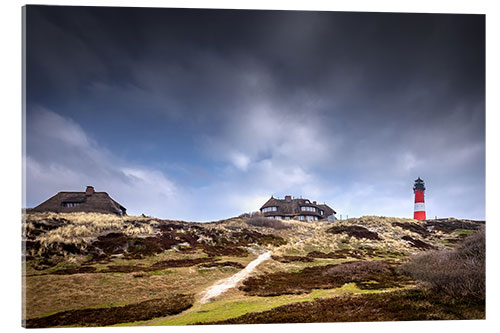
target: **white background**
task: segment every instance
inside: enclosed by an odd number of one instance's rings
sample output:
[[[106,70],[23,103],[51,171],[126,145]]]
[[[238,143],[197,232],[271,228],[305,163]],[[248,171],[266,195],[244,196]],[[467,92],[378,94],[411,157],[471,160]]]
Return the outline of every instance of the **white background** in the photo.
[[[496,193],[500,187],[498,173],[500,166],[498,162],[499,141],[499,64],[500,54],[499,50],[500,12],[496,1],[477,0],[471,1],[444,1],[440,0],[398,1],[373,0],[359,1],[297,1],[293,0],[283,1],[263,0],[243,1],[186,1],[150,1],[118,0],[88,1],[30,1],[29,4],[170,7],[215,8],[282,9],[386,12],[457,13],[467,13],[486,14],[487,40],[487,118],[487,172],[486,176],[487,202],[487,254],[487,321],[453,321],[393,323],[349,323],[315,324],[262,325],[175,327],[165,327],[145,328],[149,332],[167,331],[172,332],[231,332],[235,331],[252,332],[256,330],[273,331],[279,330],[296,331],[312,330],[316,331],[383,332],[428,332],[452,330],[456,332],[487,331],[498,330],[499,319],[498,294],[499,287],[498,254],[499,217]],[[0,186],[0,222],[3,226],[0,244],[1,282],[1,324],[4,332],[21,330],[21,204],[22,200],[21,147],[22,138],[21,111],[21,8],[26,2],[14,0],[4,0],[0,6],[1,38],[1,105],[0,116],[2,184]],[[96,328],[91,330],[138,332],[141,328]],[[64,332],[70,329],[49,329],[45,331]]]

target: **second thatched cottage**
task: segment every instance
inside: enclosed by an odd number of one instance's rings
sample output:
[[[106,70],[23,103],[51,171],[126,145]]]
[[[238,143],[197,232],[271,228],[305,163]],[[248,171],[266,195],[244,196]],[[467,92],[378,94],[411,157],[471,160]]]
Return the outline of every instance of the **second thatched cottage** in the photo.
[[[315,201],[310,201],[309,199],[297,198],[293,198],[288,194],[284,199],[280,199],[272,197],[260,208],[260,212],[266,217],[285,220],[296,219],[303,221],[310,221],[327,220],[332,221],[336,219],[335,216],[336,212],[332,208],[325,204],[319,204]]]

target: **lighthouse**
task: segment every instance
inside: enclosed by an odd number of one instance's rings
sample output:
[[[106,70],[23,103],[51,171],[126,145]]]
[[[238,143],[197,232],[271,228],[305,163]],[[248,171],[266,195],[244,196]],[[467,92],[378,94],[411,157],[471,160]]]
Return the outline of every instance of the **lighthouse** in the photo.
[[[425,220],[426,218],[425,207],[424,195],[425,187],[424,182],[419,176],[418,178],[415,182],[413,189],[415,195],[414,208],[414,219],[419,220]]]

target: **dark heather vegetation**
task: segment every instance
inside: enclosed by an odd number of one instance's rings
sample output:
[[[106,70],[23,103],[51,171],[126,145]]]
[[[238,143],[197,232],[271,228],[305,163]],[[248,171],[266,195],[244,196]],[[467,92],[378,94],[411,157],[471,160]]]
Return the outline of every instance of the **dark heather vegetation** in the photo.
[[[249,225],[260,227],[265,227],[274,229],[279,230],[283,229],[287,229],[290,227],[280,220],[276,220],[271,218],[267,218],[263,216],[254,215],[245,222]]]
[[[355,259],[380,258],[394,257],[403,256],[404,254],[400,252],[383,250],[375,247],[365,246],[361,246],[356,249],[341,249],[330,252],[311,251],[304,256],[289,255],[277,256],[272,255],[272,259],[283,263],[298,262],[312,262],[316,259],[344,259],[351,258]]]
[[[485,319],[485,234],[483,228],[466,238],[453,250],[429,251],[413,256],[408,263],[389,273],[386,266],[373,266],[370,261],[358,261],[335,265],[309,267],[297,273],[289,273],[287,277],[281,272],[248,279],[242,289],[253,295],[267,296],[304,291],[310,288],[321,288],[326,284],[335,285],[342,283],[355,282],[360,289],[379,289],[392,285],[402,286],[410,280],[401,273],[408,273],[419,283],[416,288],[412,288],[373,294],[347,295],[285,305],[264,312],[250,313],[226,320],[210,323],[215,324],[295,323],[324,322],[389,321]],[[322,270],[322,279],[318,281],[315,272]],[[413,239],[418,249],[428,249]],[[297,286],[294,290],[285,280],[292,282]],[[328,257],[328,254],[315,254],[319,257]],[[361,263],[370,263],[362,268]],[[417,225],[417,230],[425,234]]]
[[[432,249],[435,247],[425,242],[407,235],[406,235],[402,237],[402,240],[408,241],[411,246],[416,248],[425,249]]]
[[[439,320],[484,319],[485,315],[484,303],[479,302],[475,299],[464,298],[450,302],[448,298],[436,293],[425,293],[417,289],[411,289],[385,293],[369,294],[350,296],[341,296],[285,305],[263,312],[250,313],[223,321],[213,322],[209,324],[251,324],[274,323],[301,323],[324,322],[353,322]]]
[[[169,268],[180,267],[187,267],[192,266],[203,263],[212,262],[215,260],[212,258],[197,258],[195,259],[176,259],[160,261],[152,265],[151,268],[153,270],[157,270]]]
[[[52,274],[59,275],[85,274],[96,273],[123,273],[144,272],[148,272],[162,270],[169,268],[189,267],[194,266],[209,268],[210,267],[228,267],[245,268],[240,263],[228,261],[224,262],[219,262],[213,257],[204,257],[206,258],[184,259],[175,259],[160,261],[150,266],[138,265],[109,265],[99,271],[95,267],[89,266],[82,266],[56,270],[50,273],[45,273],[37,274],[37,276],[48,275]],[[33,274],[28,276],[34,276]]]
[[[480,230],[485,223],[484,221],[470,221],[466,220],[446,219],[441,220],[429,220],[425,222],[425,226],[428,230],[432,230],[439,231],[446,233],[450,233],[456,230]]]
[[[328,229],[326,232],[334,234],[340,234],[345,233],[351,237],[357,238],[359,239],[364,238],[372,240],[380,240],[380,239],[377,233],[368,230],[367,228],[360,226],[352,225],[354,226],[334,226]]]
[[[252,244],[263,246],[279,246],[287,243],[282,237],[271,234],[267,234],[241,227],[235,232],[215,224],[203,226],[192,223],[155,220],[153,225],[148,219],[141,219],[124,222],[115,217],[109,221],[95,221],[85,216],[81,217],[90,220],[83,223],[60,218],[56,213],[54,217],[29,220],[26,224],[23,243],[26,260],[41,258],[33,267],[42,270],[54,266],[66,256],[71,255],[80,255],[90,257],[89,263],[108,262],[114,256],[119,255],[127,259],[141,259],[161,253],[167,250],[175,248],[182,252],[192,252],[199,249],[209,256],[249,256],[246,247]],[[277,226],[282,222],[275,220]]]
[[[394,222],[393,221],[392,226],[399,227],[404,228],[402,229],[408,230],[417,234],[418,234],[424,238],[426,238],[432,234],[427,230],[427,229],[424,224],[407,223],[403,222]]]
[[[397,272],[396,265],[390,262],[376,261],[361,261],[356,261],[333,265],[307,267],[298,272],[277,272],[248,278],[243,284],[240,289],[249,295],[256,296],[274,296],[286,294],[298,294],[311,292],[314,289],[327,289],[340,287],[347,283],[355,283],[361,289],[380,289],[404,286],[411,281],[408,277]]]
[[[313,251],[308,253],[307,257],[313,258],[334,259],[352,258],[361,259],[366,258],[389,257],[396,257],[405,255],[401,252],[384,250],[376,247],[368,246],[360,246],[356,249],[342,249],[336,250],[332,252],[326,253],[318,251]]]
[[[430,251],[415,256],[402,268],[407,272],[424,286],[443,293],[455,298],[466,297],[473,297],[481,300],[485,300],[485,258],[486,254],[485,243],[485,230],[481,229],[471,236],[467,238],[453,250]]]
[[[397,226],[415,233],[418,234],[424,238],[431,236],[432,231],[439,231],[445,233],[451,233],[457,230],[468,230],[473,231],[478,230],[484,225],[484,221],[470,221],[447,219],[441,220],[433,220],[425,221],[420,224],[411,223],[403,222],[393,222],[392,225]]]
[[[332,223],[322,222],[282,221],[263,218],[258,214],[207,223],[193,223],[132,216],[121,217],[102,214],[80,213],[75,214],[35,213],[26,215],[23,224],[23,259],[25,263],[27,327],[100,326],[117,324],[162,325],[203,322],[240,323],[401,320],[480,319],[485,316],[484,231],[475,232],[484,227],[484,222],[452,219],[417,221],[411,219],[370,216]],[[196,294],[222,280],[230,277],[266,250],[272,253],[271,260],[261,263],[254,273],[240,284],[240,290],[221,295],[207,303],[195,302]],[[229,316],[224,309],[232,303],[238,310]],[[252,305],[249,314],[237,304],[246,304],[247,298]]]
[[[240,263],[235,262],[231,261],[226,261],[224,262],[215,262],[207,263],[199,265],[199,267],[211,268],[214,267],[227,267],[244,268],[244,266]]]
[[[306,256],[293,256],[289,255],[279,256],[273,256],[275,255],[271,256],[272,259],[283,263],[300,262],[313,262],[314,260],[314,258]]]
[[[170,297],[161,299],[154,299],[134,304],[116,307],[72,310],[60,312],[55,314],[40,318],[28,319],[26,322],[26,328],[39,328],[61,326],[103,326],[135,321],[146,320],[158,317],[177,314],[191,307],[194,302],[194,295],[176,294]]]

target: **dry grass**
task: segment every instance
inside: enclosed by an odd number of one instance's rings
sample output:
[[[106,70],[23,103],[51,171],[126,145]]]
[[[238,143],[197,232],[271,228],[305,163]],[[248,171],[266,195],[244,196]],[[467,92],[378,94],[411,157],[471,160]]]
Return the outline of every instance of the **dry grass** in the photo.
[[[250,227],[257,231],[282,237],[288,241],[286,245],[281,247],[275,251],[275,255],[303,255],[313,251],[332,252],[346,247],[373,246],[394,252],[413,253],[419,252],[407,241],[402,238],[407,236],[420,241],[424,241],[421,234],[393,225],[394,222],[414,224],[418,226],[420,222],[410,219],[369,216],[365,216],[361,218],[350,219],[345,221],[325,222],[282,221],[258,218],[235,218],[224,221],[204,224],[203,228],[210,231],[225,233]],[[34,240],[39,243],[37,255],[42,255],[47,249],[56,248],[61,244],[75,246],[84,251],[96,238],[100,234],[107,232],[121,232],[128,236],[141,237],[154,235],[156,228],[162,221],[145,217],[137,217],[129,216],[121,217],[114,215],[90,213],[70,213],[66,214],[48,213],[30,213],[26,215],[25,230],[25,236],[32,235],[37,227],[44,223],[52,227],[36,236]],[[346,233],[332,234],[326,231],[333,226],[340,228],[363,227],[369,231],[377,234],[380,239],[359,239],[351,237]],[[436,230],[434,239],[424,240],[437,248],[444,248],[445,244],[441,240],[437,241],[442,236],[440,232]],[[199,240],[211,244],[209,237],[201,235]]]
[[[425,241],[420,234],[402,228],[397,226],[393,226],[392,222],[398,222],[411,223],[417,225],[422,222],[411,219],[396,218],[388,217],[366,216],[359,218],[354,218],[347,220],[333,222],[318,222],[286,221],[290,228],[285,230],[276,231],[290,242],[286,245],[281,247],[274,253],[277,255],[305,255],[311,251],[331,252],[345,248],[357,248],[363,246],[369,246],[379,248],[391,252],[396,252],[408,254],[420,252],[410,244],[402,238],[408,236],[418,240]],[[335,234],[326,231],[335,226],[338,228],[350,228],[359,226],[364,228],[371,232],[376,233],[380,239],[357,238],[348,236],[348,232]],[[442,236],[440,232],[435,232],[436,237],[424,242],[429,242],[437,248],[444,248],[443,243],[438,239]]]
[[[129,236],[144,236],[153,234],[153,227],[158,224],[158,221],[145,217],[126,216],[122,217],[110,214],[88,213],[57,213],[47,212],[45,213],[30,213],[25,215],[23,233],[25,240],[41,226],[45,226],[49,230],[37,236],[34,240],[39,242],[40,246],[38,250],[39,255],[49,248],[61,244],[72,245],[84,250],[100,234],[104,232],[122,232]]]
[[[261,216],[253,216],[246,221],[247,224],[253,226],[270,228],[278,230],[287,229],[291,227],[283,221],[270,218],[268,218]]]
[[[162,298],[174,293],[191,293],[196,294],[220,279],[228,277],[238,271],[234,268],[217,268],[184,267],[180,268],[172,268],[140,274],[134,273],[102,273],[63,275],[53,275],[31,276],[26,278],[26,291],[27,319],[61,311],[86,308],[115,306],[136,303],[156,298]],[[247,263],[238,258],[243,265]],[[237,261],[233,257],[227,260]]]
[[[148,217],[126,216],[120,216],[112,214],[90,213],[83,213],[79,212],[71,213],[62,213],[46,212],[34,213],[25,213],[27,222],[31,222],[51,220],[66,220],[75,224],[94,224],[102,226],[112,226],[118,223],[131,222],[143,222],[154,223],[155,219]]]
[[[109,265],[122,266],[141,266],[148,267],[165,260],[194,259],[208,256],[203,247],[193,246],[185,251],[177,245],[152,255],[148,254],[141,257],[126,256],[117,252],[107,258],[110,262],[87,261],[84,255],[93,251],[70,252],[60,257],[58,245],[65,244],[83,249],[92,249],[98,237],[110,233],[121,233],[139,242],[150,236],[172,235],[172,242],[184,242],[184,236],[189,236],[197,242],[226,249],[234,242],[252,253],[247,257],[239,257],[234,254],[216,255],[222,261],[231,261],[245,266],[256,257],[256,252],[269,246],[275,256],[304,256],[313,251],[328,253],[339,251],[365,251],[366,248],[376,248],[383,256],[372,260],[386,259],[397,260],[408,254],[421,252],[402,238],[406,236],[427,242],[440,249],[446,248],[440,237],[456,237],[435,230],[426,238],[410,229],[392,225],[394,221],[419,226],[421,222],[415,220],[369,216],[345,221],[327,222],[281,221],[271,224],[253,225],[244,217],[209,223],[177,223],[144,217],[122,217],[104,214],[82,213],[59,214],[51,213],[27,213],[24,219],[24,238],[40,244],[37,256],[28,257],[26,290],[27,294],[27,317],[32,318],[60,311],[98,307],[119,306],[161,298],[174,293],[196,294],[216,281],[234,274],[239,269],[227,267],[180,267],[128,273],[102,273]],[[311,262],[294,262],[284,263],[270,259],[259,266],[254,275],[265,275],[280,272],[288,277],[309,267],[311,271],[320,270],[319,266],[345,263],[358,259],[353,257],[338,258],[326,258],[320,257]],[[332,234],[325,231],[334,226],[360,226],[378,235],[381,239],[351,238],[347,233]],[[95,267],[97,272],[71,275],[56,275],[54,271],[74,267]],[[47,253],[57,256],[56,266],[43,269],[43,261],[49,259]],[[261,236],[269,238],[276,236],[286,240],[286,245],[271,238],[272,244],[266,245]],[[167,232],[163,229],[171,226],[172,230]],[[400,253],[391,257],[390,252]],[[259,310],[256,303],[254,311]],[[253,237],[256,241],[247,241]],[[307,278],[302,284],[309,282]]]
[[[442,240],[446,237],[456,238],[458,241],[457,235],[448,235],[436,229],[431,233],[429,238],[425,238],[420,234],[411,230],[406,229],[393,224],[396,223],[402,223],[414,226],[421,229],[424,225],[422,221],[411,219],[403,218],[372,216],[364,216],[359,218],[352,218],[348,220],[336,222],[335,225],[344,227],[355,226],[360,226],[365,228],[372,232],[376,233],[380,237],[379,241],[375,240],[365,239],[357,240],[340,235],[340,240],[351,245],[359,244],[357,245],[365,245],[376,246],[385,250],[395,252],[400,252],[408,254],[420,253],[420,249],[415,248],[412,243],[403,239],[404,236],[410,237],[415,240],[427,243],[437,249],[444,249],[448,246]]]

